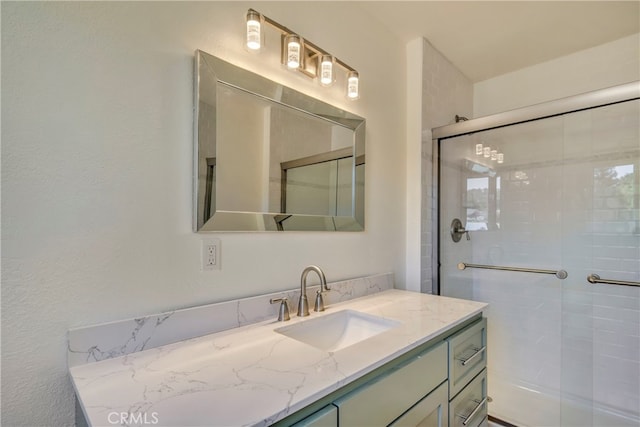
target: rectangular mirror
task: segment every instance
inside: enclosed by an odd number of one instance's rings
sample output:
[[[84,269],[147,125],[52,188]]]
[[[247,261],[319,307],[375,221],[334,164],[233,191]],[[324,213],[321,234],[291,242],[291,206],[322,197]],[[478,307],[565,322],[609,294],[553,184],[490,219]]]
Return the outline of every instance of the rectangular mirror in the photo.
[[[195,104],[194,229],[200,231],[361,231],[364,227],[365,119],[281,85],[198,50],[195,59]]]

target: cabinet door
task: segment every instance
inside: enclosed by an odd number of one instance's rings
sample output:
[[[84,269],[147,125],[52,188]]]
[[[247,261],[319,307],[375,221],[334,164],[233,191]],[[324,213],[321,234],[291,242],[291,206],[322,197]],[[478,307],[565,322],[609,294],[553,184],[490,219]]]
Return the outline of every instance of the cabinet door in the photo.
[[[338,427],[338,411],[335,406],[330,404],[307,417],[297,423],[293,424],[292,427]]]
[[[481,426],[487,417],[487,387],[486,368],[464,388],[450,403],[449,413],[450,417],[450,427],[477,427]]]
[[[430,394],[425,397],[408,411],[390,425],[394,427],[448,427],[448,384],[446,381]]]

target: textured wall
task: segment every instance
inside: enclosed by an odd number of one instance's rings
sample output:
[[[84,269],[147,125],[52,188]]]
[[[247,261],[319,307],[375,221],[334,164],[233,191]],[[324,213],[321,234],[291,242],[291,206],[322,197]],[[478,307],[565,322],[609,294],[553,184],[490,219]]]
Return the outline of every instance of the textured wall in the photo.
[[[384,271],[394,271],[398,285],[404,286],[405,178],[403,174],[405,145],[404,45],[373,22],[355,3],[129,2],[2,2],[2,425],[25,426],[73,424],[74,402],[66,366],[66,332],[69,328],[296,287],[303,267],[314,262],[323,267],[329,280],[334,281]],[[364,233],[218,234],[222,244],[222,271],[200,273],[201,235],[192,234],[192,90],[193,54],[198,48],[367,118],[367,229]],[[274,52],[251,56],[243,48],[244,14],[252,6],[330,51],[360,71],[362,96],[357,102],[346,101],[341,86],[326,90],[305,77],[282,70]],[[394,67],[380,67],[379,57],[386,57]]]

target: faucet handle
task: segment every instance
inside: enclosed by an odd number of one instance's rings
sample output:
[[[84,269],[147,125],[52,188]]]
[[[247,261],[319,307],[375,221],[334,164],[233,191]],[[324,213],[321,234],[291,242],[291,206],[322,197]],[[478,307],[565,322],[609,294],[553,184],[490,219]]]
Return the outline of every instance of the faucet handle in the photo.
[[[322,288],[316,292],[316,297],[314,307],[314,311],[317,312],[321,312],[325,310],[323,298],[322,294],[323,294]]]
[[[288,303],[288,299],[287,297],[284,297],[280,298],[274,298],[270,299],[270,304],[274,304],[279,302],[281,303],[279,308],[278,317],[277,321],[286,321],[290,320],[289,308]]]

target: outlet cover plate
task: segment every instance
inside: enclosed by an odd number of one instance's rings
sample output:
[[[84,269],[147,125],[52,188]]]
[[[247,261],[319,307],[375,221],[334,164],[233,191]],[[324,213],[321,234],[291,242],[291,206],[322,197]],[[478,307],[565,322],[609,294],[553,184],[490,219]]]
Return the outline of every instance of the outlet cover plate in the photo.
[[[202,239],[201,260],[201,267],[202,271],[206,271],[221,270],[221,244],[220,239],[214,238]]]

